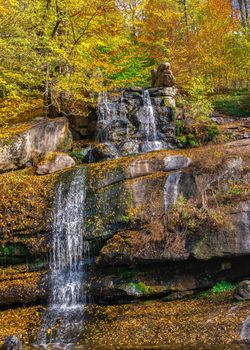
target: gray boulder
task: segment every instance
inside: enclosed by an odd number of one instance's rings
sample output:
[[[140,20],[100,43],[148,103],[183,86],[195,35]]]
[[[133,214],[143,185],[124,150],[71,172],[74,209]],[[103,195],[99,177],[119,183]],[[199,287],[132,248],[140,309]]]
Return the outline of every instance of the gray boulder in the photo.
[[[238,300],[250,300],[250,280],[245,280],[241,282],[240,282],[237,289],[236,289],[234,297]]]
[[[68,168],[75,166],[76,163],[75,163],[74,159],[67,154],[63,153],[58,153],[52,152],[47,155],[47,156],[37,167],[36,173],[40,175],[48,174]]]
[[[188,167],[191,163],[191,159],[190,158],[178,155],[174,156],[169,156],[165,157],[164,161],[165,165],[165,170],[168,171],[177,170],[179,169]]]

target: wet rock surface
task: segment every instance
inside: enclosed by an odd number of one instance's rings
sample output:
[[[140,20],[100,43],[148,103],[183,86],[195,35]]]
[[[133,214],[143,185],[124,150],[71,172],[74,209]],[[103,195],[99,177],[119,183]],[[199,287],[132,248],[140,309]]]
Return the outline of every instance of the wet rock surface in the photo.
[[[98,144],[94,146],[90,147],[86,155],[85,156],[84,160],[86,163],[90,163],[101,162],[103,161],[117,158],[119,154],[118,153],[117,149],[110,143],[101,143],[103,144]]]
[[[157,89],[150,88],[147,90],[140,88],[135,90],[131,89],[107,93],[100,97],[97,112],[98,116],[97,129],[97,138],[99,142],[108,142],[115,146],[118,151],[121,155],[135,154],[139,152],[148,152],[152,150],[163,149],[173,149],[180,145],[177,140],[174,119],[174,113],[176,89],[172,87],[165,88]]]

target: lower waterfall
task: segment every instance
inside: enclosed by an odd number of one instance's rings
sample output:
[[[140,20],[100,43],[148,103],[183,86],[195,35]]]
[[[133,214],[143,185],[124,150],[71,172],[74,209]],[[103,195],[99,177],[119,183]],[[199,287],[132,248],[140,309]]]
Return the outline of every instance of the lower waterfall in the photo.
[[[72,172],[63,174],[57,186],[56,191],[54,206],[53,237],[53,249],[50,264],[50,287],[49,306],[43,316],[42,328],[38,338],[37,345],[45,348],[74,349],[74,345],[80,335],[84,317],[83,313],[86,302],[86,293],[84,290],[84,283],[87,274],[85,266],[89,263],[89,253],[88,244],[83,240],[84,220],[84,214],[86,194],[86,172],[84,168]]]

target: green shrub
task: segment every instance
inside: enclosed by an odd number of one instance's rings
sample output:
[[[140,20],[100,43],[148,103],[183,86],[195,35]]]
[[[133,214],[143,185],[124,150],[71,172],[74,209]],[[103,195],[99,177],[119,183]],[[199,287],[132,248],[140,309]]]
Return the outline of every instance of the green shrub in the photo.
[[[224,280],[218,282],[212,287],[211,291],[216,294],[226,292],[233,291],[236,287],[236,285],[231,283]]]
[[[182,120],[177,120],[175,121],[176,129],[176,133],[177,137],[179,137],[183,134],[184,128],[184,121]]]
[[[198,147],[199,145],[199,143],[196,138],[194,134],[190,133],[187,135],[178,136],[177,138],[182,144],[182,146],[186,148],[191,147]]]
[[[208,125],[207,128],[208,141],[211,141],[215,139],[219,134],[219,129],[217,125],[215,124],[210,124],[212,125]]]

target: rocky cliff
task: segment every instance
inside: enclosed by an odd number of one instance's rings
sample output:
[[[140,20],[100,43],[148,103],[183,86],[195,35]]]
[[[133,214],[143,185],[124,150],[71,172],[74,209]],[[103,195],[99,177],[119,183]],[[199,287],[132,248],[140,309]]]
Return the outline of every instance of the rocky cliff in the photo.
[[[140,298],[150,298],[160,296],[174,298],[185,295],[210,286],[218,280],[226,278],[237,280],[249,275],[250,245],[250,203],[249,168],[250,140],[243,140],[222,145],[203,147],[191,150],[159,151],[87,165],[87,188],[83,235],[90,245],[92,255],[96,257],[92,266],[89,280],[86,287],[98,302],[118,302]],[[30,168],[0,175],[1,186],[0,217],[0,262],[1,266],[0,283],[1,306],[34,302],[45,298],[47,294],[48,282],[46,275],[52,239],[52,218],[53,200],[56,182],[62,174],[66,182],[73,170],[62,170],[53,174],[37,176],[35,166]]]

